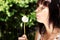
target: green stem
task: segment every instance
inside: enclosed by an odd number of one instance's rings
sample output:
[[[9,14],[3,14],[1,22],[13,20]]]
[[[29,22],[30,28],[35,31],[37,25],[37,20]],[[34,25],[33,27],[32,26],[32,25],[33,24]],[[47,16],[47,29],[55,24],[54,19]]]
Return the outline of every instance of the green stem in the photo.
[[[25,21],[24,23],[24,35],[25,33]]]

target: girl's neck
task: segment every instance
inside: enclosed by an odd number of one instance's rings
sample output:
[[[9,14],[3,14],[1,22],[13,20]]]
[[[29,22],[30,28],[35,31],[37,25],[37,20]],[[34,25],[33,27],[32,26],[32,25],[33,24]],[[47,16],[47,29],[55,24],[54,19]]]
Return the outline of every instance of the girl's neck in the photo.
[[[50,23],[49,22],[45,22],[45,27],[48,34],[51,34],[53,30],[53,23],[48,24]]]
[[[54,34],[59,33],[60,33],[60,29],[56,27],[53,28],[53,23],[48,24],[50,23],[46,23],[45,26],[47,33],[49,34],[56,33]]]

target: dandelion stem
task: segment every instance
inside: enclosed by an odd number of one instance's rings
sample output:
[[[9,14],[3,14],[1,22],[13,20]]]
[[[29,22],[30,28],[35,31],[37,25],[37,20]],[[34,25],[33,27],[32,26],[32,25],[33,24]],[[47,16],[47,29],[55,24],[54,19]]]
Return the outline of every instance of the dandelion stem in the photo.
[[[24,35],[25,33],[25,21],[24,23]]]

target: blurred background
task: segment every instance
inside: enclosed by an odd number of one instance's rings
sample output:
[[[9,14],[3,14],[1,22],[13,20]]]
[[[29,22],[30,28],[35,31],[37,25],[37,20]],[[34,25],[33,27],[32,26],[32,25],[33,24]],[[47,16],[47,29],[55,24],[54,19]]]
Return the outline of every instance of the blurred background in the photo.
[[[0,0],[0,40],[17,40],[19,39],[17,38],[22,36],[24,31],[23,30],[23,24],[22,19],[21,21],[22,16],[26,15],[27,16],[29,20],[26,24],[26,34],[28,38],[28,40],[34,40],[35,32],[35,28],[37,24],[36,19],[36,14],[35,16],[36,12],[35,14],[36,4],[37,0]]]

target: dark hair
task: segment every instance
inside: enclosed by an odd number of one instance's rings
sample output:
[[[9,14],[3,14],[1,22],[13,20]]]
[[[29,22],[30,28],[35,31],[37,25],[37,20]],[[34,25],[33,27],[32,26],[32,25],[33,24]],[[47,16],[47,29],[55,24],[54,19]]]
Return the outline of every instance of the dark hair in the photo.
[[[52,22],[54,27],[56,27],[60,28],[60,18],[59,7],[59,2],[55,0],[56,1],[51,0],[53,1],[49,4],[49,18],[50,24]]]
[[[43,5],[46,6],[47,6],[48,3],[49,11],[49,22],[54,24],[53,25],[53,26],[59,28],[60,28],[60,19],[59,6],[59,0],[58,1],[56,0],[51,0],[51,3],[47,1],[43,0],[38,0],[37,6],[38,4],[39,6],[40,1],[42,3],[44,1]],[[43,31],[45,30],[45,32],[46,32],[46,29],[45,29],[44,28],[44,25],[42,28],[40,27],[40,34],[42,31],[41,30],[43,29],[44,29]]]
[[[46,6],[51,2],[43,0],[38,0],[37,2],[37,6],[39,6],[39,4],[44,4],[42,5]]]

